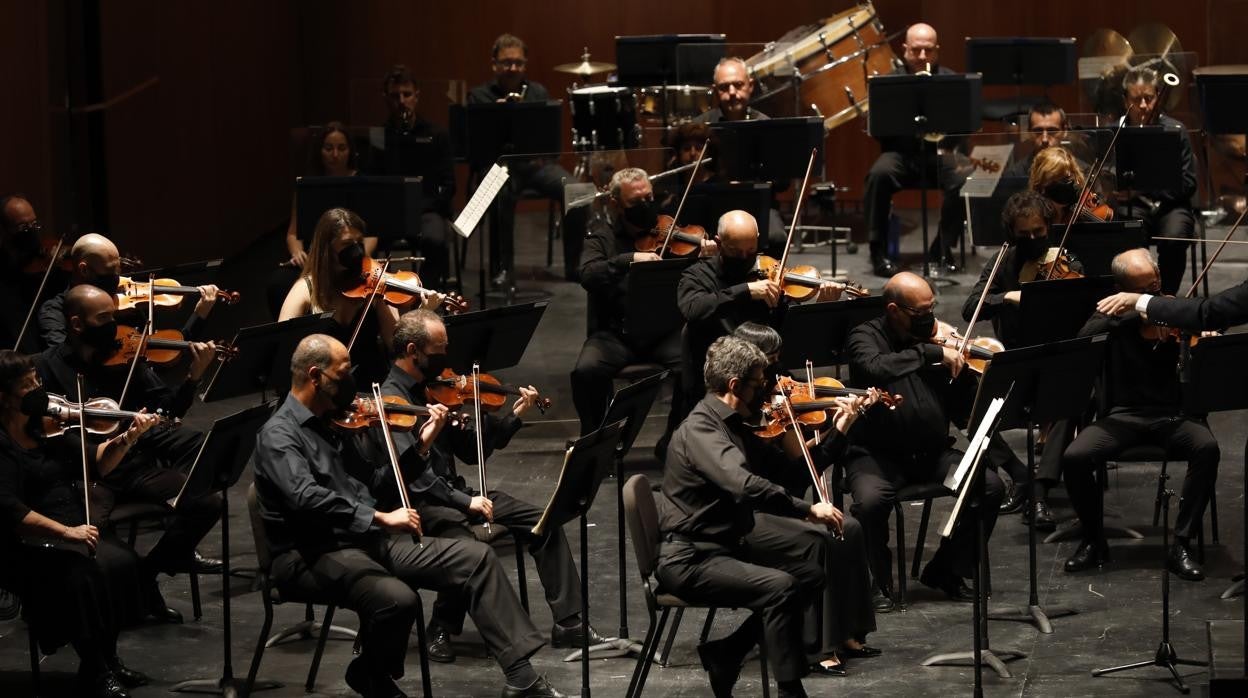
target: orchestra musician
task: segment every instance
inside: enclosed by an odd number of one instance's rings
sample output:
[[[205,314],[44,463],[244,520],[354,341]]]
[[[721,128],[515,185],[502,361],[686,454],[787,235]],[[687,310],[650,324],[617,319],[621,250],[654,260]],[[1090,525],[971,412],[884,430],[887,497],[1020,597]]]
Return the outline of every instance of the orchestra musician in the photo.
[[[768,119],[767,115],[749,105],[754,85],[747,65],[743,59],[734,56],[721,58],[713,73],[713,87],[716,106],[694,118],[695,123],[712,124],[728,121],[753,120]]]
[[[422,520],[416,509],[381,510],[370,489],[381,470],[363,458],[352,439],[344,439],[330,429],[329,417],[351,406],[357,392],[348,351],[340,341],[326,335],[312,334],[300,341],[291,358],[292,387],[282,404],[258,433],[254,463],[258,506],[273,554],[272,573],[279,588],[297,588],[323,596],[359,613],[368,631],[361,636],[361,653],[346,667],[347,686],[366,696],[403,696],[393,680],[402,676],[415,610],[417,589],[424,588],[461,594],[487,648],[507,677],[502,696],[563,696],[534,671],[529,659],[543,645],[543,639],[522,608],[498,558],[487,544],[471,540],[421,536]]]
[[[672,128],[667,137],[667,144],[670,151],[670,156],[665,165],[669,169],[693,164],[705,145],[710,142],[706,150],[705,158],[709,158],[713,162],[704,162],[698,169],[695,184],[707,181],[714,175],[715,145],[711,138],[711,129],[707,124],[693,121],[687,121]],[[655,192],[661,214],[674,216],[693,172],[687,171],[674,176],[665,177],[657,181]]]
[[[1099,566],[1110,558],[1102,532],[1103,506],[1101,487],[1093,475],[1099,464],[1136,444],[1153,444],[1165,447],[1168,457],[1189,459],[1174,527],[1174,541],[1168,553],[1168,569],[1183,580],[1203,581],[1204,572],[1189,551],[1189,541],[1202,525],[1203,515],[1216,481],[1220,452],[1217,441],[1205,421],[1179,414],[1180,388],[1177,367],[1180,345],[1133,309],[1112,317],[1097,312],[1080,331],[1083,336],[1108,333],[1109,341],[1103,379],[1103,394],[1099,396],[1100,418],[1081,431],[1065,451],[1062,469],[1069,497],[1082,525],[1084,538],[1076,551],[1065,563],[1066,572],[1075,572]],[[1122,292],[1157,295],[1162,279],[1156,259],[1147,249],[1134,249],[1116,255],[1111,267],[1116,285]]]
[[[562,200],[564,183],[576,181],[570,173],[553,160],[521,160],[511,157],[506,163],[509,170],[509,180],[497,196],[499,216],[496,222],[498,235],[490,235],[490,272],[493,286],[507,289],[514,281],[514,243],[515,207],[522,191],[532,190],[549,199]],[[527,47],[519,37],[504,33],[495,40],[492,49],[493,80],[473,88],[468,95],[468,104],[522,102],[545,102],[551,98],[546,87],[527,78]],[[578,207],[566,212],[562,231],[565,277],[569,281],[577,281],[579,260],[588,222],[587,207]]]
[[[580,580],[562,527],[551,527],[540,537],[530,533],[542,516],[544,509],[497,489],[476,493],[456,471],[455,460],[476,465],[477,455],[474,429],[481,428],[485,456],[506,446],[523,425],[521,415],[532,409],[539,396],[533,386],[518,386],[519,396],[512,404],[512,414],[502,417],[482,412],[483,425],[449,426],[446,407],[433,403],[434,417],[427,421],[420,432],[395,432],[393,436],[401,464],[412,472],[408,477],[412,504],[421,512],[422,530],[432,536],[473,540],[472,525],[488,521],[505,526],[532,555],[555,622],[551,632],[551,647],[581,647],[582,633]],[[447,331],[440,317],[431,311],[419,309],[405,312],[398,321],[394,343],[395,358],[381,391],[385,395],[397,395],[413,405],[427,405],[426,387],[447,368]],[[427,635],[427,654],[433,661],[452,662],[456,658],[450,637],[462,633],[465,601],[457,591],[441,591],[435,603]],[[385,454],[385,444],[375,437],[372,446],[378,454]],[[590,627],[590,645],[605,641]],[[377,492],[378,499],[388,504],[397,502],[397,497],[383,497]],[[393,486],[393,478],[382,478],[387,487]],[[380,438],[379,428],[370,434]]]
[[[943,196],[938,235],[927,251],[928,257],[949,271],[957,271],[951,251],[960,235],[965,219],[964,205],[958,194],[966,175],[959,173],[953,158],[940,154],[929,158],[929,172],[922,172],[919,143],[916,138],[883,138],[880,143],[882,151],[866,175],[863,195],[864,213],[870,236],[871,259],[875,275],[890,278],[898,271],[897,260],[888,255],[888,245],[892,196],[901,189],[919,186],[922,177],[926,177],[929,187],[942,189]],[[952,70],[939,64],[939,44],[936,30],[927,23],[915,23],[906,30],[902,62],[894,68],[893,74],[953,74]],[[950,147],[954,141],[946,139],[938,147],[930,144],[925,147],[939,150]]]
[[[128,698],[128,689],[149,683],[147,675],[126,667],[118,656],[117,641],[121,628],[135,625],[145,614],[140,593],[139,561],[133,549],[85,518],[81,439],[74,429],[57,438],[45,438],[41,419],[49,397],[37,378],[32,357],[8,349],[0,350],[0,514],[4,525],[0,537],[0,586],[21,596],[25,605],[27,623],[46,653],[69,643],[79,657],[76,694],[96,698]],[[116,462],[156,420],[155,415],[141,414],[120,434],[104,442],[87,444],[86,459],[99,465]],[[91,487],[94,502],[104,494]]]
[[[1044,196],[1057,207],[1056,223],[1066,224],[1086,182],[1086,178],[1079,162],[1069,150],[1062,146],[1051,146],[1034,154],[1029,174],[1028,189]]]
[[[727,636],[698,646],[698,653],[716,698],[731,696],[743,661],[761,634],[781,696],[806,696],[801,679],[811,671],[803,646],[803,614],[824,585],[824,536],[808,535],[802,520],[840,530],[844,515],[830,503],[811,503],[754,474],[755,469],[797,467],[777,451],[762,444],[750,433],[749,423],[756,421],[767,398],[766,356],[757,347],[735,336],[717,338],[707,351],[704,369],[707,392],[673,435],[663,475],[659,508],[662,540],[655,574],[661,589],[677,596],[718,607],[749,608],[755,612],[737,629]],[[785,452],[793,458],[797,444],[790,438]]]
[[[1023,143],[1031,148],[1025,157],[1015,159],[1004,171],[1003,177],[1028,177],[1036,154],[1045,149],[1054,146],[1062,146],[1069,136],[1069,123],[1064,109],[1051,101],[1045,100],[1031,106],[1028,113],[1028,130],[1023,135]]]
[[[845,460],[846,485],[855,498],[851,513],[861,522],[866,533],[874,579],[878,590],[876,611],[891,610],[892,565],[888,549],[889,519],[898,489],[911,482],[941,482],[949,469],[957,465],[964,453],[952,447],[949,422],[963,419],[970,401],[968,381],[953,381],[965,367],[965,359],[949,341],[953,329],[935,317],[936,299],[929,281],[917,275],[902,271],[884,286],[885,315],[857,326],[850,332],[846,348],[852,385],[873,386],[906,398],[895,410],[873,410],[859,420],[851,436],[851,448]],[[941,545],[919,578],[925,585],[943,591],[950,599],[970,602],[975,597],[963,579],[973,575],[977,541],[976,527],[963,522]],[[990,448],[985,455],[990,467],[984,470],[984,495],[975,505],[990,536],[1005,489],[995,470],[1001,464],[997,449]]]
[[[39,263],[53,263],[43,246],[46,241],[43,228],[31,203],[21,194],[12,194],[0,198],[0,292],[7,301],[0,308],[0,347],[13,348],[21,334],[22,346],[18,349],[33,354],[41,348],[36,327],[27,327],[24,336],[22,332],[28,308],[46,298],[49,290],[65,287],[69,276],[54,263],[40,299],[36,297],[43,274]]]

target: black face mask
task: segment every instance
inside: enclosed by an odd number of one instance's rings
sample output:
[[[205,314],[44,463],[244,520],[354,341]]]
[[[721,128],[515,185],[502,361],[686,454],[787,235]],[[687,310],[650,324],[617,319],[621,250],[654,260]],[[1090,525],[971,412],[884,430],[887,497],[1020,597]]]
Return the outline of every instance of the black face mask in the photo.
[[[658,219],[658,205],[653,199],[645,199],[624,209],[623,214],[624,220],[636,228],[645,231],[650,231],[656,226]]]
[[[936,322],[935,314],[930,312],[923,315],[910,317],[910,332],[911,336],[920,341],[927,341],[932,337]]]
[[[341,250],[337,256],[338,261],[348,272],[357,272],[363,269],[363,263],[365,256],[364,247],[362,243],[357,242]]]
[[[1036,238],[1026,238],[1018,240],[1015,244],[1020,259],[1029,261],[1041,258],[1049,248],[1049,241],[1047,236]]]
[[[721,256],[721,263],[725,280],[735,283],[743,281],[750,273],[754,268],[756,263],[754,258],[740,258]]]
[[[426,354],[424,359],[418,364],[425,377],[425,381],[438,377],[448,366],[448,355],[444,353],[442,354]]]
[[[116,295],[120,284],[120,275],[115,273],[96,275],[89,283],[111,295]]]
[[[327,382],[334,387],[328,390],[326,388],[327,381],[323,381],[319,390],[329,398],[335,410],[344,411],[351,407],[356,397],[356,382],[353,374],[349,370],[343,377],[335,381]]]
[[[49,397],[47,391],[42,387],[31,390],[22,397],[20,405],[20,410],[22,414],[35,418],[41,417],[46,415],[49,404]]]
[[[748,421],[753,422],[757,421],[768,398],[769,393],[765,386],[763,387],[751,387],[753,393],[749,400],[742,399],[749,413]]]
[[[1078,197],[1078,191],[1073,180],[1068,179],[1052,183],[1046,186],[1044,190],[1044,195],[1055,203],[1064,206],[1070,206],[1074,204]]]
[[[98,326],[86,326],[80,334],[79,338],[82,344],[95,350],[94,359],[100,361],[111,356],[118,347],[117,334],[118,322],[114,320]]]

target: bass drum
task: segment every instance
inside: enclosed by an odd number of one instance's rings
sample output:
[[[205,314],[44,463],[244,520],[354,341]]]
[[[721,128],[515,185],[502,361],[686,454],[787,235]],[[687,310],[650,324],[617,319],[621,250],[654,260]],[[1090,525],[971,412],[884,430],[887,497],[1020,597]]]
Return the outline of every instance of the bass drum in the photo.
[[[745,61],[757,83],[752,106],[771,116],[812,116],[812,104],[824,119],[825,127],[830,129],[848,122],[869,111],[867,77],[892,73],[897,60],[873,6],[868,2],[824,20],[821,24],[799,27]]]
[[[643,118],[653,122],[661,123],[665,120],[669,125],[682,123],[693,119],[712,108],[713,104],[712,89],[705,86],[683,85],[670,85],[638,88],[638,98],[641,106],[640,111]]]
[[[569,91],[569,101],[572,118],[572,149],[580,151],[628,149],[638,147],[642,130],[637,122],[636,101],[633,93],[629,88],[604,85],[589,86]]]

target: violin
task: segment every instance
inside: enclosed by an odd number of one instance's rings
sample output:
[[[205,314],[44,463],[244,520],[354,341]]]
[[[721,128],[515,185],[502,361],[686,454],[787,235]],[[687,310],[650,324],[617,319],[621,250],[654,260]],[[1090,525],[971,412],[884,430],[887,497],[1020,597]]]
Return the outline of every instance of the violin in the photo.
[[[706,231],[701,225],[691,224],[677,226],[673,217],[663,214],[658,217],[658,222],[653,230],[635,239],[634,246],[636,251],[655,253],[664,258],[676,258],[695,257],[699,255],[703,242],[707,237]],[[667,245],[663,247],[666,239]]]
[[[784,269],[782,281],[780,273],[780,262],[767,255],[758,255],[758,273],[764,277],[777,282],[785,295],[797,302],[803,302],[815,296],[824,281],[820,276],[818,269],[811,265],[801,265]],[[870,292],[859,283],[848,281],[842,284],[837,282],[842,288],[843,292],[853,298],[869,297]]]
[[[421,417],[427,417],[430,413],[429,407],[422,405],[414,405],[398,395],[382,395],[387,424],[390,430],[404,432],[414,430],[419,423]],[[372,397],[365,395],[357,395],[350,408],[332,417],[330,422],[336,427],[347,432],[359,432],[379,424],[381,417],[378,413]],[[471,419],[469,415],[462,413],[453,413],[449,416],[452,425],[465,424]]]
[[[1102,201],[1097,193],[1089,191],[1085,196],[1082,203],[1078,208],[1079,214],[1079,220],[1087,222],[1107,222],[1113,220],[1113,210],[1110,205]]]
[[[117,401],[105,397],[93,398],[82,403],[72,402],[63,396],[50,393],[46,416],[42,417],[43,432],[46,437],[60,436],[70,429],[82,427],[87,433],[102,436],[112,436],[118,432],[122,424],[135,418],[139,413],[134,411],[120,410]],[[180,421],[160,415],[160,424],[178,425]]]
[[[185,296],[200,296],[200,288],[180,285],[175,279],[159,278],[148,281],[136,281],[123,275],[120,279],[116,296],[118,309],[128,309],[149,303],[164,307],[178,307]],[[216,296],[218,301],[230,305],[236,304],[242,299],[238,292],[218,289]],[[158,288],[159,292],[152,294]]]
[[[821,402],[835,410],[834,398],[848,396],[854,397],[861,396],[873,398],[891,410],[895,409],[904,402],[903,396],[886,392],[876,388],[858,389],[847,387],[840,381],[831,377],[815,378],[811,381],[802,382],[788,377],[782,377],[778,385],[779,390],[786,392],[797,406],[807,402]]]
[[[429,399],[451,408],[460,407],[466,402],[478,402],[478,393],[482,408],[487,411],[494,411],[502,407],[508,399],[504,396],[520,396],[521,392],[516,387],[503,384],[494,376],[480,372],[476,378],[454,374],[453,369],[445,369],[439,377],[429,380],[426,387],[426,394]],[[549,398],[539,397],[534,404],[543,415],[553,405]]]
[[[943,340],[937,343],[945,344],[949,341],[955,341],[958,348],[966,358],[967,367],[981,374],[986,370],[987,365],[996,353],[1005,350],[1004,346],[998,339],[983,336],[970,339],[961,336],[955,332],[949,340]]]
[[[365,258],[359,280],[360,284],[340,291],[345,298],[367,299],[373,295],[381,295],[388,304],[396,306],[407,306],[417,299],[435,292],[424,287],[418,274],[410,271],[389,272],[383,264],[371,258]],[[450,313],[461,313],[469,310],[469,301],[456,294],[447,294],[440,305]]]
[[[1059,279],[1067,279],[1084,278],[1083,274],[1073,269],[1072,264],[1073,257],[1067,252],[1063,250],[1052,259],[1038,265],[1035,281]]]
[[[112,367],[129,364],[140,352],[149,363],[162,366],[174,363],[181,357],[181,353],[189,347],[191,342],[184,339],[182,333],[176,330],[159,330],[148,334],[129,326],[119,325],[116,334],[117,348],[112,355],[104,361],[104,365]],[[230,361],[238,356],[237,348],[226,342],[216,343],[214,349],[219,358]]]

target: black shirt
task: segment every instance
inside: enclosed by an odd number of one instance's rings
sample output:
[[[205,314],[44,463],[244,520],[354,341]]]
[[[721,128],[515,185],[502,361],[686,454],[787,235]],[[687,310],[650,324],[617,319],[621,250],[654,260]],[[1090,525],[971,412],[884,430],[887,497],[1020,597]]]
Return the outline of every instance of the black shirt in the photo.
[[[757,467],[795,467],[776,449],[749,435],[743,417],[715,396],[708,393],[693,409],[686,419],[672,434],[661,488],[669,506],[661,507],[660,528],[665,533],[675,533],[692,538],[731,545],[752,530],[754,510],[792,517],[805,517],[810,513],[810,503],[790,495],[783,488],[751,472]]]
[[[474,87],[468,94],[468,104],[485,104],[494,103],[506,97],[509,91],[503,88],[496,78],[488,82]],[[525,80],[521,85],[528,85],[522,102],[542,102],[550,99],[548,90],[542,85],[534,81]]]
[[[740,281],[725,278],[721,258],[717,256],[702,258],[684,271],[677,289],[677,304],[686,321],[685,342],[691,367],[696,367],[698,376],[707,350],[716,338],[732,333],[743,322],[756,322],[777,327],[781,325],[785,304],[784,300],[773,310],[764,301],[751,299],[748,283],[759,277],[752,275]]]
[[[588,295],[588,333],[605,330],[620,334],[624,332],[626,318],[629,312],[627,289],[628,271],[633,261],[634,239],[620,226],[596,225],[585,239],[581,257],[580,282]]]
[[[1180,388],[1177,369],[1180,350],[1177,340],[1159,342],[1141,337],[1142,318],[1133,309],[1120,316],[1111,317],[1098,313],[1094,314],[1080,331],[1080,336],[1108,333],[1109,337],[1100,399],[1102,410],[1110,413],[1122,408],[1154,410],[1177,415],[1180,398]]]
[[[36,357],[36,370],[48,392],[64,396],[75,402],[77,394],[76,375],[83,374],[84,398],[107,397],[115,400],[120,396],[128,374],[128,365],[105,367],[82,361],[66,343],[46,350]],[[136,411],[144,407],[153,413],[161,410],[166,416],[179,418],[185,415],[194,400],[197,383],[186,380],[175,390],[170,388],[147,363],[141,362],[135,369],[131,384],[121,409]]]
[[[1005,293],[1021,290],[1023,281],[1020,277],[1028,261],[1020,259],[1017,248],[1012,246],[1005,253],[1005,257],[990,288],[979,316],[979,320],[990,320],[997,338],[1008,348],[1015,348],[1022,345],[1020,305],[1005,301]],[[970,322],[1000,251],[986,263],[976,284],[970,291],[962,308],[962,317],[964,321]],[[1074,271],[1082,272],[1082,264],[1072,257],[1071,266]],[[1027,281],[1036,280],[1028,277]]]
[[[67,289],[43,302],[38,311],[37,317],[38,331],[44,348],[55,347],[64,343],[67,338],[67,327],[64,312],[64,302]],[[119,321],[137,326],[145,321],[146,314],[140,308],[136,307],[131,309],[115,311],[115,315]],[[192,340],[196,338],[204,322],[197,313],[191,312],[181,330],[184,338]],[[197,296],[187,296],[187,302],[195,302]]]
[[[23,537],[16,528],[28,513],[33,511],[68,526],[77,526],[86,523],[82,488],[74,486],[82,480],[80,439],[74,434],[44,440],[33,450],[25,449],[12,440],[6,432],[0,430],[0,532],[0,551],[19,544]],[[89,466],[94,463],[95,449],[87,448]]]
[[[692,122],[697,123],[716,124],[730,122],[724,116],[720,108],[714,107],[694,118]],[[766,120],[771,117],[751,107],[747,107],[746,115],[744,120]]]
[[[402,133],[391,123],[384,128],[385,148],[372,147],[370,154],[370,171],[379,175],[422,177],[422,188],[424,196],[422,207],[425,212],[433,211],[449,217],[451,210],[451,203],[456,187],[453,156],[449,135],[446,130],[417,115],[411,127]]]

